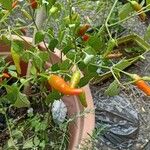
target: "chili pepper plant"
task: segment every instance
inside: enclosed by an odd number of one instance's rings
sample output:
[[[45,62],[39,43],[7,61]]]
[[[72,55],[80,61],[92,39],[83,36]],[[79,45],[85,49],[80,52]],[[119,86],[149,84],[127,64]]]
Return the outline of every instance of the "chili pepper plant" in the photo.
[[[149,11],[149,2],[144,6],[136,1],[128,1],[123,5],[117,0],[113,1],[107,0],[96,1],[84,0],[75,1],[69,0],[64,1],[58,0],[10,0],[8,1],[0,0],[0,90],[0,121],[4,123],[0,128],[0,146],[4,149],[56,149],[67,149],[68,143],[68,125],[70,120],[66,119],[66,106],[60,99],[64,96],[70,96],[68,95],[78,96],[79,101],[85,110],[87,106],[86,92],[82,88],[89,83],[98,83],[103,79],[113,76],[115,80],[105,93],[110,95],[118,92],[112,92],[112,88],[117,91],[119,87],[124,87],[126,83],[125,84],[120,82],[121,73],[131,77],[134,84],[149,96],[148,85],[140,80],[149,80],[149,76],[144,78],[128,73],[123,70],[130,65],[139,59],[143,59],[142,55],[147,52],[150,48],[149,44],[142,38],[137,35],[133,34],[122,37],[122,33],[127,29],[121,24],[135,15],[142,21],[146,21],[147,17],[146,12]],[[97,16],[107,8],[108,8],[106,17],[103,18],[101,22],[96,24]],[[59,50],[59,60],[57,62],[50,56],[54,53]],[[82,15],[81,11],[95,11],[91,16]],[[32,42],[27,41],[24,36],[28,36],[32,37]],[[60,117],[55,109],[59,110],[64,114]],[[149,27],[144,38],[149,38]],[[41,44],[45,47],[43,51]],[[84,111],[80,116],[85,115]]]

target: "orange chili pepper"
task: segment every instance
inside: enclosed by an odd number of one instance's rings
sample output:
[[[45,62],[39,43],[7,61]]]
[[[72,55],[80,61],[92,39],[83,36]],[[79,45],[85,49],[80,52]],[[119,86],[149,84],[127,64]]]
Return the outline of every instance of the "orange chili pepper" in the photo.
[[[2,81],[2,78],[4,78],[10,78],[11,76],[7,73],[2,73],[2,77],[0,80],[0,84]]]
[[[139,89],[144,92],[147,96],[150,96],[150,87],[145,81],[141,79],[141,77],[136,74],[134,74],[131,76],[135,81],[136,79],[135,84],[138,88]]]
[[[57,75],[52,74],[51,76],[50,74],[48,81],[49,85],[51,85],[51,87],[57,90],[65,95],[78,95],[83,92],[83,90],[79,88],[71,88],[64,80],[64,79]]]
[[[82,37],[82,40],[86,42],[87,41],[89,40],[90,36],[86,34],[85,33]]]
[[[123,54],[119,52],[117,53],[111,53],[106,56],[106,58],[111,59],[120,58]]]
[[[23,35],[26,35],[27,33],[27,29],[25,28],[21,28],[20,30]]]
[[[13,1],[12,6],[12,8],[15,8],[17,6],[18,2],[18,0],[14,0],[16,1]]]
[[[7,73],[2,73],[2,77],[6,78],[10,78],[10,75]]]
[[[79,27],[78,31],[77,32],[78,37],[79,36],[83,36],[87,30],[91,27],[89,24],[84,24],[83,26]]]
[[[35,0],[29,0],[30,4],[30,6],[33,8],[31,9],[36,9],[38,5],[37,1]]]

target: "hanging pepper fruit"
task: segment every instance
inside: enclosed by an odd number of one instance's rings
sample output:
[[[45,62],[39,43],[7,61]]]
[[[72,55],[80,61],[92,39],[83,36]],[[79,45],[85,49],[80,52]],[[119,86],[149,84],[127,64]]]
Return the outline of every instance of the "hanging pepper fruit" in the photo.
[[[82,40],[86,42],[89,40],[90,36],[86,34],[85,34],[82,36]]]
[[[26,35],[27,33],[27,29],[25,28],[21,28],[20,30],[23,35]]]
[[[15,65],[16,69],[19,75],[20,74],[21,74],[20,59],[20,56],[17,54],[13,48],[12,46],[11,51],[11,55]]]
[[[132,76],[131,74],[131,79],[132,77],[135,81],[135,84],[138,88],[139,89],[144,92],[147,96],[150,96],[150,86],[142,79],[141,78],[139,75],[135,74],[133,74]]]
[[[83,91],[83,92],[79,94],[79,99],[81,103],[84,107],[87,107],[87,104],[85,91]]]
[[[57,90],[65,95],[80,95],[78,94],[82,93],[83,90],[79,88],[78,89],[76,88],[71,88],[64,80],[64,79],[57,75],[52,74],[52,75],[49,76],[48,81],[49,85],[51,85],[51,87]]]
[[[2,73],[1,77],[2,76],[0,79],[0,84],[2,82],[3,78],[10,78],[11,76],[7,73]]]
[[[73,88],[77,87],[78,84],[80,80],[81,75],[80,74],[80,70],[79,72],[78,70],[74,72],[71,78],[70,83],[70,87]]]
[[[138,2],[134,1],[130,1],[131,4],[134,10],[137,12],[141,12],[139,15],[139,16],[141,20],[141,21],[145,21],[147,17],[145,13],[146,12],[144,12],[140,9],[142,9],[142,7]],[[140,11],[140,10],[141,10],[142,11]]]
[[[10,78],[11,76],[7,73],[2,73],[1,76],[3,78],[0,78],[0,79],[4,78]]]
[[[2,77],[6,78],[10,78],[11,76],[7,73],[2,73]]]
[[[16,1],[13,1],[12,6],[12,8],[15,8],[17,6],[18,2],[18,0],[14,0]]]
[[[119,52],[117,53],[111,53],[106,56],[106,58],[111,59],[113,59],[120,58],[123,54]]]
[[[103,56],[105,59],[108,55],[109,54],[111,53],[113,49],[116,45],[116,40],[114,39],[110,39],[107,44],[106,50],[105,51],[103,55]]]
[[[88,24],[84,24],[84,25],[78,28],[77,31],[77,35],[79,36],[83,36],[86,32],[91,26]]]
[[[37,1],[35,0],[29,0],[31,8],[33,9],[37,9],[38,5]]]

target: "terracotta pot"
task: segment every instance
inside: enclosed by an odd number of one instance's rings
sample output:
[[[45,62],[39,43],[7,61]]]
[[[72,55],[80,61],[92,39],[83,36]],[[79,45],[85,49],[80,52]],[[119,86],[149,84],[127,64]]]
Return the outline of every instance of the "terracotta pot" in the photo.
[[[84,110],[90,111],[90,112],[81,117],[79,117],[69,125],[69,129],[70,137],[69,145],[68,149],[70,150],[74,150],[78,148],[80,144],[81,145],[84,145],[84,140],[90,138],[88,134],[92,134],[92,132],[95,126],[95,118],[93,100],[91,94],[91,92],[89,87],[88,85],[84,87],[84,89],[86,93],[87,103],[88,107]],[[70,117],[78,113],[83,112],[84,109],[80,103],[77,96],[65,96],[64,95],[63,100],[66,105],[68,109],[68,116]],[[2,41],[0,41],[0,55],[8,55],[8,59],[10,59],[9,54],[10,56],[10,47]],[[12,39],[22,41],[25,47],[27,47],[31,46],[30,43],[32,42],[32,38],[26,37],[19,38],[15,36]],[[54,53],[51,53],[51,58],[54,64],[60,61],[60,54],[59,50],[56,49]],[[22,75],[26,75],[25,74],[27,70],[27,64],[23,62],[21,62],[22,66]],[[41,50],[45,50],[45,48],[44,44],[40,44],[40,48]]]

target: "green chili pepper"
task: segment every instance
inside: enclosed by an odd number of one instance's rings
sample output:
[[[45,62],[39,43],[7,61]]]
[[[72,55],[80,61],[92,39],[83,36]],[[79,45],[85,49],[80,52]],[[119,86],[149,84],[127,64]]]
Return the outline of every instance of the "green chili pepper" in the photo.
[[[80,70],[79,72],[78,70],[74,72],[71,78],[70,85],[71,89],[72,88],[78,87],[77,86],[80,80],[81,75],[80,74]]]
[[[11,48],[11,53],[13,61],[14,61],[14,65],[16,66],[16,71],[17,69],[18,74],[21,74],[20,59],[20,56],[17,54],[13,48]]]
[[[79,94],[79,99],[81,103],[84,107],[87,107],[87,104],[85,91],[83,91],[83,92]]]

